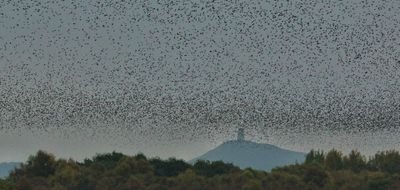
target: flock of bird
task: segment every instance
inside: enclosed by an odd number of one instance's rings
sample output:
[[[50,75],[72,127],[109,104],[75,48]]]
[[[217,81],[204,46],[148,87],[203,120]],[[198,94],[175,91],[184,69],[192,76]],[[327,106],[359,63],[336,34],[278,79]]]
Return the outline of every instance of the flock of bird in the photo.
[[[252,1],[238,0],[175,1],[165,0],[97,0],[93,1],[53,0],[2,0],[0,4],[0,132],[15,131],[59,131],[60,135],[68,136],[63,129],[77,131],[76,135],[88,134],[81,131],[91,131],[93,137],[100,136],[111,139],[126,138],[135,142],[134,136],[146,136],[156,139],[189,141],[196,138],[215,138],[215,134],[224,134],[231,128],[242,126],[253,129],[258,136],[265,136],[272,131],[280,131],[283,138],[288,133],[307,133],[312,130],[338,131],[342,133],[386,130],[390,129],[399,135],[400,118],[400,2],[393,0],[380,1],[366,0],[347,1],[259,0]],[[105,126],[111,132],[104,135],[100,126]]]

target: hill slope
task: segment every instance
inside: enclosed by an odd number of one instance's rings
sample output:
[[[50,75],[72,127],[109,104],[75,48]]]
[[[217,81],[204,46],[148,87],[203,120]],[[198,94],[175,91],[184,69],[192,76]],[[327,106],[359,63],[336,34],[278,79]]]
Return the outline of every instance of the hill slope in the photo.
[[[190,161],[190,162],[194,162],[197,160],[207,160],[214,161],[221,160],[228,163],[232,163],[242,168],[250,167],[255,169],[264,170],[270,170],[274,167],[303,162],[305,158],[305,154],[300,152],[296,152],[288,150],[283,149],[273,145],[267,144],[261,144],[248,141],[232,140],[234,141],[228,141],[222,144],[216,148],[207,152],[201,156]]]

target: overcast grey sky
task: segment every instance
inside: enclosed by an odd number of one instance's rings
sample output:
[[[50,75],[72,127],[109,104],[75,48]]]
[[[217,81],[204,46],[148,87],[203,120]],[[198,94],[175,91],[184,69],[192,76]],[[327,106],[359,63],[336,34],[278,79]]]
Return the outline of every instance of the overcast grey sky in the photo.
[[[82,158],[100,152],[118,150],[128,153],[142,152],[163,157],[173,156],[190,159],[235,136],[235,130],[240,126],[246,128],[248,138],[258,142],[269,143],[299,151],[307,151],[312,148],[337,148],[343,150],[358,149],[367,153],[399,147],[400,98],[400,2],[396,0],[378,1],[355,0],[351,1],[246,1],[242,0],[226,1],[61,1],[26,0],[20,1],[2,0],[0,7],[0,161],[22,160],[38,149],[46,149],[64,157]]]

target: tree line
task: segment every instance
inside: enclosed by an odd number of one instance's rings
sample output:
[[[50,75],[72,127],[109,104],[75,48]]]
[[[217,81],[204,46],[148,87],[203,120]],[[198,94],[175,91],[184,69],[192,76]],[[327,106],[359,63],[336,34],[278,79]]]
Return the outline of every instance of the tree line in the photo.
[[[142,154],[130,156],[115,152],[104,154],[99,154],[90,159],[80,162],[70,159],[56,159],[54,155],[43,151],[38,151],[36,155],[30,156],[27,162],[23,163],[20,168],[14,170],[6,179],[0,180],[0,190],[209,190],[304,190],[339,190],[347,190],[354,189],[361,190],[400,189],[400,153],[395,150],[379,152],[368,158],[357,151],[351,151],[347,156],[336,150],[325,152],[312,149],[306,156],[305,162],[276,168],[269,172],[255,170],[250,168],[242,169],[231,164],[220,161],[213,162],[200,160],[193,164],[189,164],[185,161],[173,158],[165,160],[157,158],[148,158]]]

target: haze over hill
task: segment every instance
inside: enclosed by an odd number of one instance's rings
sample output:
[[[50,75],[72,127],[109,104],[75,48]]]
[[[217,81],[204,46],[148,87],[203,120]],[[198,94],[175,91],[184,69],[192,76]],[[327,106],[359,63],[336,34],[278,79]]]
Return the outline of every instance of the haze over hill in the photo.
[[[0,163],[0,179],[5,177],[9,175],[9,173],[21,164],[22,163],[13,162],[9,162],[7,163]]]
[[[342,150],[356,149],[371,153],[384,149],[399,148],[400,99],[400,51],[400,2],[396,0],[380,1],[304,1],[300,0],[288,1],[157,1],[49,1],[9,1],[0,1],[0,147],[10,152],[10,157],[24,158],[32,151],[44,146],[51,152],[65,156],[84,157],[76,144],[91,145],[92,150],[104,151],[103,147],[114,147],[133,152],[140,151],[153,155],[191,158],[226,140],[238,126],[247,128],[253,141],[274,144],[295,150],[306,151],[312,148],[338,148]],[[25,155],[19,156],[8,144],[18,148]]]
[[[305,153],[302,153],[283,149],[273,145],[269,144],[262,144],[249,141],[245,140],[245,128],[239,128],[238,130],[237,139],[224,142],[224,143],[200,156],[191,160],[190,163],[194,163],[198,160],[218,161],[222,161],[226,163],[231,163],[243,169],[246,168],[251,168],[261,170],[267,170],[269,171],[273,168],[298,163],[303,163],[305,159]]]
[[[298,163],[303,163],[305,159],[305,154],[303,153],[282,149],[273,145],[267,144],[262,144],[256,143],[249,141],[241,141],[236,140],[225,142],[219,146],[212,150],[190,161],[193,163],[197,160],[222,161],[226,163],[231,163],[244,169],[249,167],[254,169],[271,171],[271,169],[279,166],[283,166]]]

